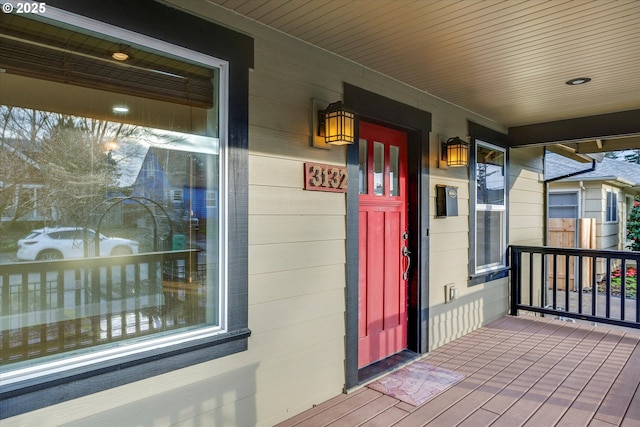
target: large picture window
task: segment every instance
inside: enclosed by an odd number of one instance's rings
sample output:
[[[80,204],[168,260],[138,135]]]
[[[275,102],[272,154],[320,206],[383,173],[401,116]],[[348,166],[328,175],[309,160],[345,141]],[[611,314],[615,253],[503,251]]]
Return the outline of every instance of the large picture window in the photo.
[[[82,379],[141,363],[134,360],[158,360],[218,343],[223,348],[196,357],[197,362],[246,349],[246,289],[240,274],[229,280],[229,253],[242,254],[243,234],[229,238],[246,214],[234,211],[229,221],[229,186],[247,184],[240,173],[231,185],[227,178],[227,163],[242,164],[237,151],[230,155],[227,131],[229,117],[245,116],[246,87],[241,87],[235,113],[228,112],[229,85],[228,62],[147,36],[48,7],[46,20],[5,13],[0,31],[0,166],[0,326],[2,343],[0,357],[2,399],[11,398],[61,382],[63,378]],[[112,386],[190,363],[188,357],[180,357],[178,362],[162,363],[109,382]],[[246,123],[240,120],[232,145],[246,144]],[[160,16],[175,17],[164,5],[146,4]],[[43,399],[31,399],[19,405],[32,408],[47,404],[48,395]],[[94,391],[106,387],[99,382],[86,388]],[[237,265],[247,267],[242,256],[236,256]],[[118,52],[125,54],[117,60],[112,55]],[[83,394],[77,386],[72,395]]]
[[[480,141],[476,141],[475,166],[476,199],[475,204],[475,273],[480,273],[497,269],[505,266],[506,234],[506,200],[505,149]]]

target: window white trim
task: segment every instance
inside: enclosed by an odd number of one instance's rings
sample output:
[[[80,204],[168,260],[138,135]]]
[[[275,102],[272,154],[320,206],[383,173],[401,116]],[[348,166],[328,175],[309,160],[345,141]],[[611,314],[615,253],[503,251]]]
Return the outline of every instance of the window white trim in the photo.
[[[473,262],[473,274],[480,274],[502,269],[506,267],[506,253],[507,195],[507,152],[505,148],[477,139],[474,149],[475,175],[472,178],[470,182],[474,188],[473,195],[473,211],[475,228],[473,234],[475,240],[474,245],[475,250]],[[483,147],[492,150],[500,151],[503,155],[504,162],[503,167],[503,189],[502,204],[486,204],[477,202],[478,156],[478,147]],[[500,261],[486,264],[478,265],[479,255],[479,250],[483,247],[478,240],[480,236],[478,232],[478,212],[500,212],[499,219],[499,234],[496,241],[490,241],[499,245]],[[493,232],[490,236],[496,236]]]
[[[581,191],[578,189],[556,189],[554,190],[549,190],[547,194],[547,219],[551,218],[550,212],[553,207],[568,206],[568,205],[551,205],[551,195],[568,194],[576,194],[577,205],[570,205],[576,207],[576,216],[572,218],[582,218],[582,204]]]
[[[618,205],[619,201],[618,192],[614,190],[606,190],[605,209],[605,216],[604,218],[605,222],[610,224],[614,223],[618,223],[619,217],[619,207]]]
[[[219,141],[220,170],[219,193],[219,239],[218,262],[220,266],[218,278],[218,296],[219,306],[217,312],[216,326],[204,326],[192,331],[180,332],[165,336],[126,341],[126,345],[120,345],[102,350],[91,350],[85,353],[73,355],[47,362],[39,362],[35,358],[32,365],[12,370],[5,368],[0,379],[0,388],[18,383],[26,382],[47,375],[52,375],[105,362],[111,362],[155,350],[163,349],[200,341],[227,332],[228,312],[228,226],[227,198],[229,190],[226,175],[228,170],[228,145],[229,71],[228,62],[220,59],[118,27],[65,11],[47,5],[47,11],[42,20],[53,21],[54,25],[77,28],[81,32],[91,32],[142,46],[160,52],[165,56],[171,56],[181,60],[187,60],[219,71],[218,110],[218,135],[215,139]],[[145,172],[149,178],[149,173],[155,175],[155,170],[150,166]]]

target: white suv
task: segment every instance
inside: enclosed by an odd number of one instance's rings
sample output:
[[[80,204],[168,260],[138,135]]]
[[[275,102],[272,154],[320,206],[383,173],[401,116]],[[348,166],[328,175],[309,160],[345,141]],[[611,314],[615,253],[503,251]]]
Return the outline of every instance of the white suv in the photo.
[[[67,258],[80,258],[85,256],[84,246],[85,230],[79,227],[58,227],[56,228],[46,228],[34,230],[25,238],[18,240],[18,250],[16,256],[19,260],[51,260]],[[121,238],[109,237],[99,234],[100,256],[122,255],[138,253],[139,245],[137,241]],[[87,228],[86,235],[88,246],[87,251],[89,256],[95,256],[95,231]]]

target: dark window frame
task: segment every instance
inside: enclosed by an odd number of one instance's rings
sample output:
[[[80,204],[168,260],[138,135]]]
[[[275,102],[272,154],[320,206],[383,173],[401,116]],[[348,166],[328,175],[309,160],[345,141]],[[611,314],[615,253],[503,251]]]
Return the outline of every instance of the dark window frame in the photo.
[[[468,286],[474,286],[503,278],[508,276],[509,268],[506,264],[507,257],[506,252],[509,241],[509,143],[506,135],[473,122],[469,121],[468,128],[470,137],[469,174],[470,178],[469,223],[469,279]],[[504,229],[505,251],[504,257],[505,261],[505,266],[496,269],[478,272],[476,270],[476,229],[477,225],[476,220],[476,206],[477,202],[476,179],[477,174],[476,165],[477,142],[479,141],[490,144],[500,148],[504,149],[505,163],[504,169],[505,179],[505,197],[504,195],[505,210]]]
[[[247,350],[250,331],[248,327],[248,116],[249,72],[253,65],[254,51],[252,38],[200,18],[151,0],[139,0],[128,4],[126,8],[116,8],[107,2],[78,2],[74,0],[50,0],[46,6],[73,13],[225,60],[229,63],[228,109],[227,114],[228,140],[227,144],[228,172],[227,176],[229,207],[227,227],[228,233],[228,272],[227,332],[184,344],[178,344],[109,362],[100,363],[55,375],[40,377],[2,388],[0,392],[0,419],[5,418],[189,366]]]

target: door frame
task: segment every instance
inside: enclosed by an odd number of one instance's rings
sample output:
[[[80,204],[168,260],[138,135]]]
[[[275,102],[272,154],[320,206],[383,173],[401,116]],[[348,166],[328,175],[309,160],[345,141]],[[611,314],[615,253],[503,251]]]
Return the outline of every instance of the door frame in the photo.
[[[412,255],[412,265],[409,277],[408,296],[407,347],[413,352],[423,354],[428,351],[429,287],[429,222],[430,204],[429,193],[430,189],[429,168],[429,137],[431,129],[431,113],[382,96],[344,82],[344,103],[358,113],[361,119],[377,124],[404,131],[407,135],[408,194],[409,213],[408,217],[409,245]],[[359,204],[358,185],[348,185],[346,200],[346,323],[345,386],[347,390],[358,386],[360,382],[358,363],[358,296],[359,226],[358,222]],[[353,177],[358,176],[359,158],[358,144],[352,144],[347,149],[347,161],[348,175]]]

